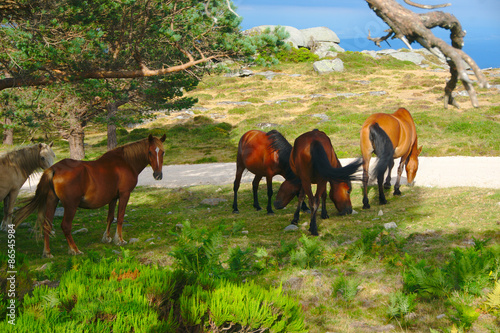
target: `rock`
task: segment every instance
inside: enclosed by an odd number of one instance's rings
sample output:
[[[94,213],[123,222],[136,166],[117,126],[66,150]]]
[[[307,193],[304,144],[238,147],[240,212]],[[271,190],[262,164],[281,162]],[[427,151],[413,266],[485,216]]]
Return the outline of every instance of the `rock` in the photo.
[[[419,65],[425,60],[424,56],[418,53],[414,52],[394,52],[396,53],[391,53],[390,56],[403,61],[409,61],[414,63],[415,64]]]
[[[379,209],[378,216],[383,216],[383,212],[384,211],[380,210]]]
[[[72,232],[73,235],[81,233],[87,233],[88,231],[88,229],[86,228],[82,228],[77,230],[76,230]]]
[[[55,213],[54,212],[54,217],[63,217],[64,213],[64,208],[62,207],[57,207]]]
[[[149,242],[154,240],[156,238],[153,237],[151,238],[149,238],[145,240],[145,242]]]
[[[285,232],[294,231],[298,230],[300,228],[297,225],[291,224],[287,226],[284,230]]]
[[[339,44],[340,40],[336,33],[330,29],[326,27],[314,27],[312,28],[301,29],[300,31],[303,35],[308,47],[312,48],[314,45],[314,43],[321,42],[331,42]]]
[[[221,198],[209,198],[202,200],[201,203],[202,204],[206,205],[215,206],[222,202],[226,202],[228,200]]]
[[[137,238],[132,238],[129,240],[129,244],[133,244],[139,242],[139,239]]]
[[[312,115],[312,117],[321,118],[319,119],[323,122],[329,121],[329,117],[327,115],[323,114],[316,114]]]
[[[397,224],[394,222],[388,222],[390,223],[385,223],[384,226],[384,228],[388,230],[389,229],[393,229],[397,228]]]
[[[338,72],[342,72],[344,70],[344,66],[342,60],[338,59],[328,60],[322,60],[315,62],[314,62],[313,66],[314,70],[320,74],[322,74],[329,73],[334,71]]]

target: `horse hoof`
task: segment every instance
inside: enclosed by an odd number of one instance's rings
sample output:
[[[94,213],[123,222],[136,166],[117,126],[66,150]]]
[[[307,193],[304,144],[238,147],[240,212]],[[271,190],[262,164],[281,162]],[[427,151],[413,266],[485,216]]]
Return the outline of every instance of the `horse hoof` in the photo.
[[[104,234],[102,240],[103,243],[111,243],[113,239],[105,233]]]
[[[239,210],[233,210],[233,212],[231,213],[235,214],[239,214]]]
[[[395,190],[393,194],[393,195],[397,196],[395,195],[401,195],[402,194],[400,190],[398,189],[399,190]]]
[[[370,209],[371,206],[368,204],[367,205],[363,205],[363,209]]]
[[[273,215],[276,214],[272,211],[269,211],[268,210],[267,215]]]
[[[47,253],[44,252],[42,256],[42,258],[52,258],[55,256],[51,255],[53,254]]]
[[[83,255],[83,251],[82,253],[81,251],[77,249],[76,251],[70,248],[68,251],[69,254],[72,255]]]

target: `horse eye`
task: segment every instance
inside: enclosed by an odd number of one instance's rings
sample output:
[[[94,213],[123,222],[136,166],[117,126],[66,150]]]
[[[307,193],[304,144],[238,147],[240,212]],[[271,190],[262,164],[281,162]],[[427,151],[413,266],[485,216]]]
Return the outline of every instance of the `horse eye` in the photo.
[[[44,161],[46,159],[43,157],[41,157],[41,160]]]

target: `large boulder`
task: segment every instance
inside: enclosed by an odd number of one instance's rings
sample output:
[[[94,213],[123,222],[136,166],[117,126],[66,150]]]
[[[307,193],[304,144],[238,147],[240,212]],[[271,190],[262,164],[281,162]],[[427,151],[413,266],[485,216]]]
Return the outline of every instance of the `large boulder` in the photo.
[[[339,44],[340,40],[336,33],[330,29],[326,27],[316,27],[310,28],[300,30],[303,35],[306,42],[309,48],[311,48],[317,43],[329,42]]]
[[[289,37],[284,41],[290,43],[296,48],[303,47],[307,47],[306,41],[301,31],[294,27],[289,26],[267,25],[263,25],[254,27],[243,32],[246,34],[258,33],[262,33],[265,29],[270,28],[272,32],[276,27],[283,27],[287,33],[288,31]]]

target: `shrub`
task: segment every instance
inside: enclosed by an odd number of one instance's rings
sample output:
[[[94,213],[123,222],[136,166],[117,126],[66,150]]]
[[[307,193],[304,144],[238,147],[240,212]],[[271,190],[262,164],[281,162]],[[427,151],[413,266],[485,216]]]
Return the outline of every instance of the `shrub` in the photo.
[[[302,268],[311,267],[318,265],[322,258],[323,245],[318,239],[314,238],[308,238],[304,233],[299,241],[303,245],[296,250],[292,250],[290,256],[291,263]]]
[[[346,278],[345,276],[341,275],[334,280],[333,287],[333,295],[339,297],[347,303],[349,303],[353,301],[358,292],[358,288],[361,282],[357,279],[353,278]]]
[[[307,62],[311,62],[319,60],[319,56],[313,53],[307,48],[292,48],[289,50],[283,50],[279,52],[276,56],[280,62],[291,62],[296,63]]]

